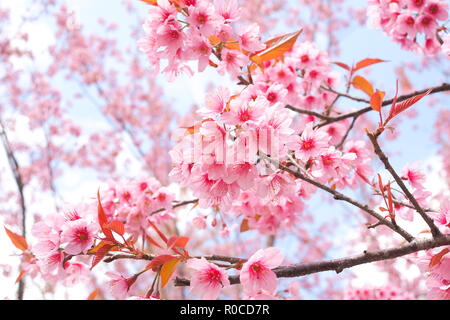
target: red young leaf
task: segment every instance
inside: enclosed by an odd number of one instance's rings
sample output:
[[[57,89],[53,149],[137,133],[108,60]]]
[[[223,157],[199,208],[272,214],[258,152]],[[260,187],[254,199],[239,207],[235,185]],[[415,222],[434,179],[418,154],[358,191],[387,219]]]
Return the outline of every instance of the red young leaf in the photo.
[[[161,255],[156,257],[147,265],[147,269],[151,269],[150,268],[154,271],[155,271],[163,264],[174,259],[176,259],[176,257],[171,255]]]
[[[441,260],[443,256],[447,254],[450,250],[447,248],[446,248],[442,250],[437,254],[435,255],[430,259],[429,268],[431,268],[440,263]]]
[[[98,221],[101,228],[103,232],[108,239],[114,239],[114,238],[110,229],[106,227],[107,223],[108,223],[107,220],[106,213],[105,215],[100,199],[99,189],[97,194],[98,202]]]
[[[189,238],[187,237],[178,237],[174,236],[170,238],[169,239],[167,242],[167,246],[169,250],[173,247],[179,247],[184,249],[187,244],[189,240]]]
[[[157,246],[157,247],[162,249],[162,246],[159,244],[148,235],[146,235],[146,237],[147,241],[148,241],[152,244],[156,246]]]
[[[124,226],[122,222],[118,220],[113,220],[105,226],[107,228],[113,231],[122,236],[123,236],[125,231],[124,230]]]
[[[164,234],[148,219],[147,220],[150,224],[155,230],[163,241],[167,244],[167,240],[168,241]]]
[[[356,71],[363,68],[367,67],[374,64],[382,62],[386,62],[386,60],[376,59],[366,58],[368,59],[364,59],[360,61],[359,61],[353,69],[353,71]]]
[[[24,237],[18,234],[11,231],[5,226],[4,227],[4,228],[8,236],[11,240],[14,246],[19,249],[19,250],[24,251],[28,248],[28,246],[27,242]]]
[[[378,175],[378,179],[380,191],[382,192],[384,198],[384,187],[382,181],[382,179],[379,173]]]
[[[346,64],[339,62],[331,62],[334,64],[340,66],[340,67],[345,69],[349,71],[352,69]]]

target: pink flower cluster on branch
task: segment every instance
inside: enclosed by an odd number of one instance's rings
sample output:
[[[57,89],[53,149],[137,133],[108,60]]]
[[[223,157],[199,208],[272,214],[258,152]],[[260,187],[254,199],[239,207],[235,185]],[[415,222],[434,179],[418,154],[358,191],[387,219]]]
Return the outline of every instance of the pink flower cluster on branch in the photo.
[[[370,23],[373,27],[380,28],[397,42],[401,44],[402,48],[427,55],[435,55],[443,50],[446,55],[445,45],[441,47],[442,41],[438,33],[446,28],[439,24],[448,20],[448,3],[444,0],[403,0],[399,1],[383,0],[370,0],[367,14],[370,19]]]

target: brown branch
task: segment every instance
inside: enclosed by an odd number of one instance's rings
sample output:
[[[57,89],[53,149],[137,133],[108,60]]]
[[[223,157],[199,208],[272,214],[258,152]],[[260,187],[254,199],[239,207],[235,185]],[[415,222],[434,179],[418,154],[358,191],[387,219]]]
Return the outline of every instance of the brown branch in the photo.
[[[388,260],[396,258],[419,251],[426,250],[446,245],[450,245],[450,235],[446,235],[439,238],[422,240],[416,240],[402,246],[388,249],[369,252],[365,251],[361,254],[350,257],[310,263],[305,263],[295,264],[288,266],[283,266],[273,269],[278,278],[291,278],[327,271],[333,271],[339,273],[346,269],[356,266],[373,262]],[[177,277],[174,282],[176,286],[189,286],[191,282],[187,279]],[[229,279],[231,284],[239,284],[240,280],[238,275],[230,276]]]
[[[198,202],[200,200],[198,199],[192,199],[194,200],[189,200],[177,203],[178,204],[172,205],[172,207],[173,209],[190,204],[194,204]],[[166,210],[166,208],[160,208],[150,213],[150,215],[154,215],[155,214]]]
[[[108,258],[104,259],[103,261],[107,263],[113,262],[113,261],[122,259],[141,260],[146,260],[150,261],[156,258],[157,256],[158,255],[148,254],[137,255],[127,254],[108,254]],[[195,256],[190,258],[202,258],[202,257],[209,261],[218,261],[227,262],[231,264],[234,264],[245,261],[247,260],[245,259],[234,257],[225,256],[217,255],[206,255],[202,256]]]
[[[415,198],[408,189],[401,178],[396,172],[390,163],[387,157],[381,149],[377,141],[377,136],[368,132],[368,136],[371,142],[374,147],[374,151],[394,179],[398,185],[402,190],[408,199],[412,204],[417,212],[418,212],[429,227],[431,232],[434,237],[438,237],[442,236],[442,234],[435,224],[432,218],[426,214],[424,210],[419,204]]]
[[[342,147],[350,132],[353,128],[356,121],[358,117],[359,116],[355,116],[352,121],[350,125],[345,134],[341,140],[335,147],[336,149],[340,149]]]

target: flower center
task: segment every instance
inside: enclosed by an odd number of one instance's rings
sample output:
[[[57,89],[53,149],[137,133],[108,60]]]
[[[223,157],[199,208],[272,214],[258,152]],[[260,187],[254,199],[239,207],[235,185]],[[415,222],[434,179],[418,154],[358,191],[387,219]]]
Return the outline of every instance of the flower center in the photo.
[[[272,92],[268,94],[267,99],[271,102],[275,101],[276,99],[276,95]]]
[[[86,232],[85,230],[82,230],[78,231],[76,235],[77,235],[78,239],[82,242],[86,241],[88,237]]]
[[[410,26],[413,26],[414,24],[414,19],[411,17],[409,17],[406,22],[408,22],[406,23]]]
[[[179,36],[178,31],[174,30],[170,31],[170,37],[173,39],[178,39]]]
[[[312,149],[314,145],[314,141],[311,139],[307,139],[309,140],[301,140],[301,148],[304,150],[308,150]]]
[[[204,24],[206,22],[207,18],[204,14],[200,14],[197,19],[198,23],[200,24]]]
[[[434,14],[435,13],[438,11],[438,6],[436,4],[432,4],[429,9],[430,12]]]

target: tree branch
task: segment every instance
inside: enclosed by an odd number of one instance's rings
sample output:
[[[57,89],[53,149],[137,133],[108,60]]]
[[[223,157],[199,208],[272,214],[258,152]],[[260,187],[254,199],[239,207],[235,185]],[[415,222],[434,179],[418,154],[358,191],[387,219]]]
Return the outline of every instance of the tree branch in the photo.
[[[419,204],[415,198],[408,189],[403,182],[400,176],[396,172],[391,165],[387,157],[381,149],[377,141],[377,137],[374,134],[368,133],[368,136],[371,142],[374,147],[374,151],[396,182],[402,190],[408,199],[412,204],[417,212],[418,212],[429,227],[434,237],[438,237],[442,236],[442,234],[435,224],[432,218],[426,214],[424,210]]]
[[[402,246],[394,248],[369,252],[365,252],[361,254],[350,257],[310,263],[303,263],[287,266],[283,266],[273,269],[278,278],[289,278],[327,271],[333,271],[339,273],[346,269],[356,266],[373,262],[394,259],[405,255],[446,245],[450,245],[450,235],[446,235],[436,239],[416,240]],[[174,282],[176,286],[189,286],[191,282],[187,279],[177,277]],[[240,280],[238,275],[230,276],[229,279],[231,284],[239,284]]]

